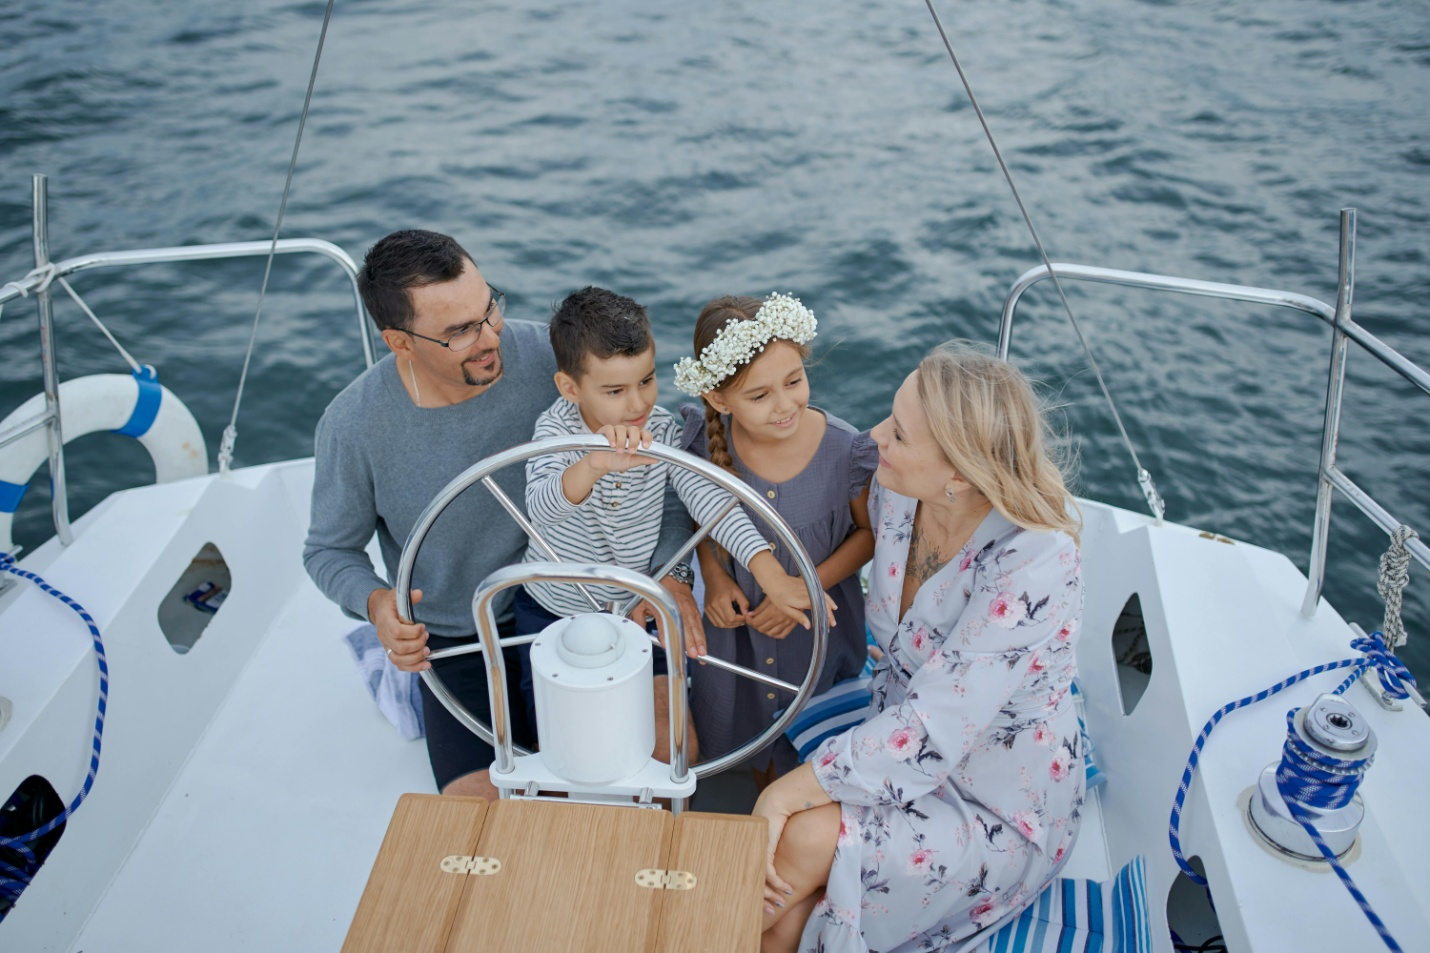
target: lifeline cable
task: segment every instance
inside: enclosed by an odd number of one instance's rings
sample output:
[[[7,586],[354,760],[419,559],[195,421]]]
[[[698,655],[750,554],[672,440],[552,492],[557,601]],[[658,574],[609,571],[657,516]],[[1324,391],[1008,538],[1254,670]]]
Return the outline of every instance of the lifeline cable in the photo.
[[[1387,694],[1398,699],[1410,697],[1406,685],[1414,686],[1416,680],[1401,661],[1392,654],[1377,633],[1352,639],[1351,647],[1363,653],[1360,658],[1349,658],[1319,665],[1296,674],[1258,693],[1227,704],[1213,714],[1196,739],[1183,773],[1170,818],[1169,837],[1174,858],[1184,874],[1204,888],[1209,882],[1189,865],[1183,853],[1179,836],[1181,816],[1190,784],[1209,736],[1224,716],[1232,711],[1258,703],[1305,679],[1328,671],[1350,668],[1351,672],[1331,694],[1341,695],[1366,671],[1374,669]],[[1324,773],[1304,754],[1292,728],[1291,738],[1283,748],[1283,758],[1276,777],[1278,789],[1292,814],[1312,839],[1389,949],[1401,953],[1401,949],[1350,876],[1309,821],[1302,804],[1331,806],[1336,798],[1343,795],[1347,802],[1354,793],[1354,787],[1341,787],[1338,793],[1322,790],[1326,785]],[[1369,762],[1348,762],[1352,767],[1342,767],[1343,763],[1336,765],[1338,773],[1353,774],[1355,765],[1362,774]],[[1294,709],[1288,716],[1288,724],[1295,713]]]
[[[1089,345],[1069,303],[1060,280],[1054,271],[1052,264],[1014,181],[966,75],[945,31],[932,0],[925,0],[926,4],[1009,187],[1055,289],[1111,411],[1122,439],[1137,470],[1137,481],[1151,510],[1159,521],[1164,517],[1165,505],[1152,480],[1150,473],[1142,466]]]
[[[22,869],[0,860],[0,894],[15,900],[30,883],[38,866],[29,844],[65,823],[75,812],[93,788],[100,761],[102,737],[107,709],[109,674],[106,655],[100,631],[94,620],[82,606],[35,574],[16,568],[13,554],[0,553],[0,570],[30,581],[77,613],[87,626],[93,642],[99,674],[99,690],[90,764],[82,788],[62,813],[30,832],[10,837],[0,836],[0,848],[12,849],[26,858],[26,868]]]
[[[237,436],[236,423],[261,317],[263,305],[290,192],[326,35],[334,5],[334,0],[328,0],[302,109],[297,132],[261,285],[259,298],[239,381],[230,422],[223,432],[219,454],[220,475],[226,476],[230,468]]]

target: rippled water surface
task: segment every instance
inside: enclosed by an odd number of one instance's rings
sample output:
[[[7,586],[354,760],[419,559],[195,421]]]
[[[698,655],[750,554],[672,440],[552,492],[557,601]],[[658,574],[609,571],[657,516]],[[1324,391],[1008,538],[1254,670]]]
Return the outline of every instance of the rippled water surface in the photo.
[[[353,2],[337,4],[283,234],[333,240],[356,257],[388,230],[419,225],[456,234],[511,299],[513,316],[543,320],[552,301],[587,282],[608,285],[650,306],[664,368],[685,353],[697,309],[717,293],[796,292],[821,318],[816,400],[861,427],[880,420],[897,383],[929,346],[952,335],[994,341],[1004,291],[1037,258],[922,3],[594,3]],[[1355,315],[1372,331],[1425,366],[1430,197],[1430,8],[1423,2],[1045,0],[945,2],[940,9],[1054,259],[1280,288],[1334,300],[1338,208],[1360,209]],[[29,173],[50,175],[54,258],[93,250],[269,238],[324,5],[113,1],[99,6],[0,8],[0,281],[29,270]],[[1142,458],[1168,500],[1169,517],[1285,552],[1305,567],[1330,332],[1310,315],[1074,285],[1072,297]],[[262,269],[261,260],[84,273],[73,283],[117,335],[197,413],[214,452],[231,406]],[[320,260],[279,259],[240,423],[239,464],[309,455],[316,415],[362,365],[345,279]],[[1430,528],[1430,401],[1353,349],[1341,457],[1347,471],[1401,519]],[[1133,469],[1054,297],[1042,286],[1027,297],[1013,353],[1045,381],[1080,460],[1080,493],[1140,510]],[[1374,563],[1385,537],[1339,501],[1327,593],[1348,617],[1375,626]],[[71,444],[72,513],[147,475],[143,450],[106,434]],[[39,389],[33,308],[13,304],[0,319],[0,407],[6,412]],[[124,369],[76,308],[57,302],[64,377]],[[1414,568],[1407,610],[1416,668],[1430,675],[1430,580]],[[50,533],[43,478],[18,512],[17,539],[32,546]]]

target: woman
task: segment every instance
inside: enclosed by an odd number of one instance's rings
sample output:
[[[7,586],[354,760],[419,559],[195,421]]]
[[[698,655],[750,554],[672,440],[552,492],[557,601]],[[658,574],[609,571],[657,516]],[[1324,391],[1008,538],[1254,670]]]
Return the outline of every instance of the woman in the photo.
[[[876,544],[866,609],[868,625],[884,654],[874,676],[872,705],[864,723],[821,744],[807,763],[765,789],[753,812],[770,821],[770,863],[767,874],[764,950],[903,952],[949,949],[1035,898],[1073,843],[1084,793],[1080,736],[1070,691],[1082,599],[1075,505],[1043,443],[1047,428],[1029,384],[1016,368],[955,341],[933,350],[895,395],[891,417],[872,430],[881,454],[869,503]]]

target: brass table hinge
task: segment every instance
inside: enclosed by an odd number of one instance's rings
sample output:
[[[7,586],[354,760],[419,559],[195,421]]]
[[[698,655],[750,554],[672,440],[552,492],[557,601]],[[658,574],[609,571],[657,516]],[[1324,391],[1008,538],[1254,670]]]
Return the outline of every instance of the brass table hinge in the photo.
[[[640,886],[652,889],[683,890],[691,890],[696,886],[697,880],[694,874],[688,871],[651,869],[638,870],[635,875],[635,882]]]
[[[501,862],[495,858],[478,856],[450,855],[440,861],[440,868],[443,872],[459,874],[480,875],[492,875],[498,873],[501,869]]]

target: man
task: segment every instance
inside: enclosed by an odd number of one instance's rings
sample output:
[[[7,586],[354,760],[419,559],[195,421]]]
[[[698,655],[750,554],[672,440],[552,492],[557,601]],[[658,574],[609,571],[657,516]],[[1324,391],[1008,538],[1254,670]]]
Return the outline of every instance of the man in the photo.
[[[554,358],[544,325],[504,319],[502,293],[488,284],[470,256],[453,238],[429,231],[407,230],[389,235],[370,248],[358,280],[362,299],[392,353],[362,374],[332,401],[317,427],[311,526],[304,553],[305,566],[318,588],[353,617],[370,619],[396,667],[412,673],[428,669],[431,651],[475,639],[469,601],[477,584],[496,568],[520,561],[526,542],[523,532],[484,488],[472,488],[451,504],[427,535],[413,570],[414,623],[398,618],[395,591],[374,570],[364,550],[375,531],[389,578],[395,578],[403,542],[424,509],[443,487],[474,462],[530,439],[537,416],[556,399]],[[422,693],[429,756],[440,792],[496,798],[487,770],[495,753],[451,716],[423,684]],[[481,654],[468,654],[437,663],[444,682],[469,710],[489,724],[491,715]],[[689,532],[690,523],[677,501],[669,510],[661,550],[670,554]],[[699,625],[699,611],[688,587],[668,577],[662,582],[675,597],[687,626]],[[524,500],[524,468],[513,465],[494,477],[512,500]],[[511,704],[514,739],[530,747],[535,726],[527,726],[523,704]],[[510,698],[519,699],[520,662],[514,649],[506,651]],[[496,606],[502,635],[510,635],[510,589]]]

